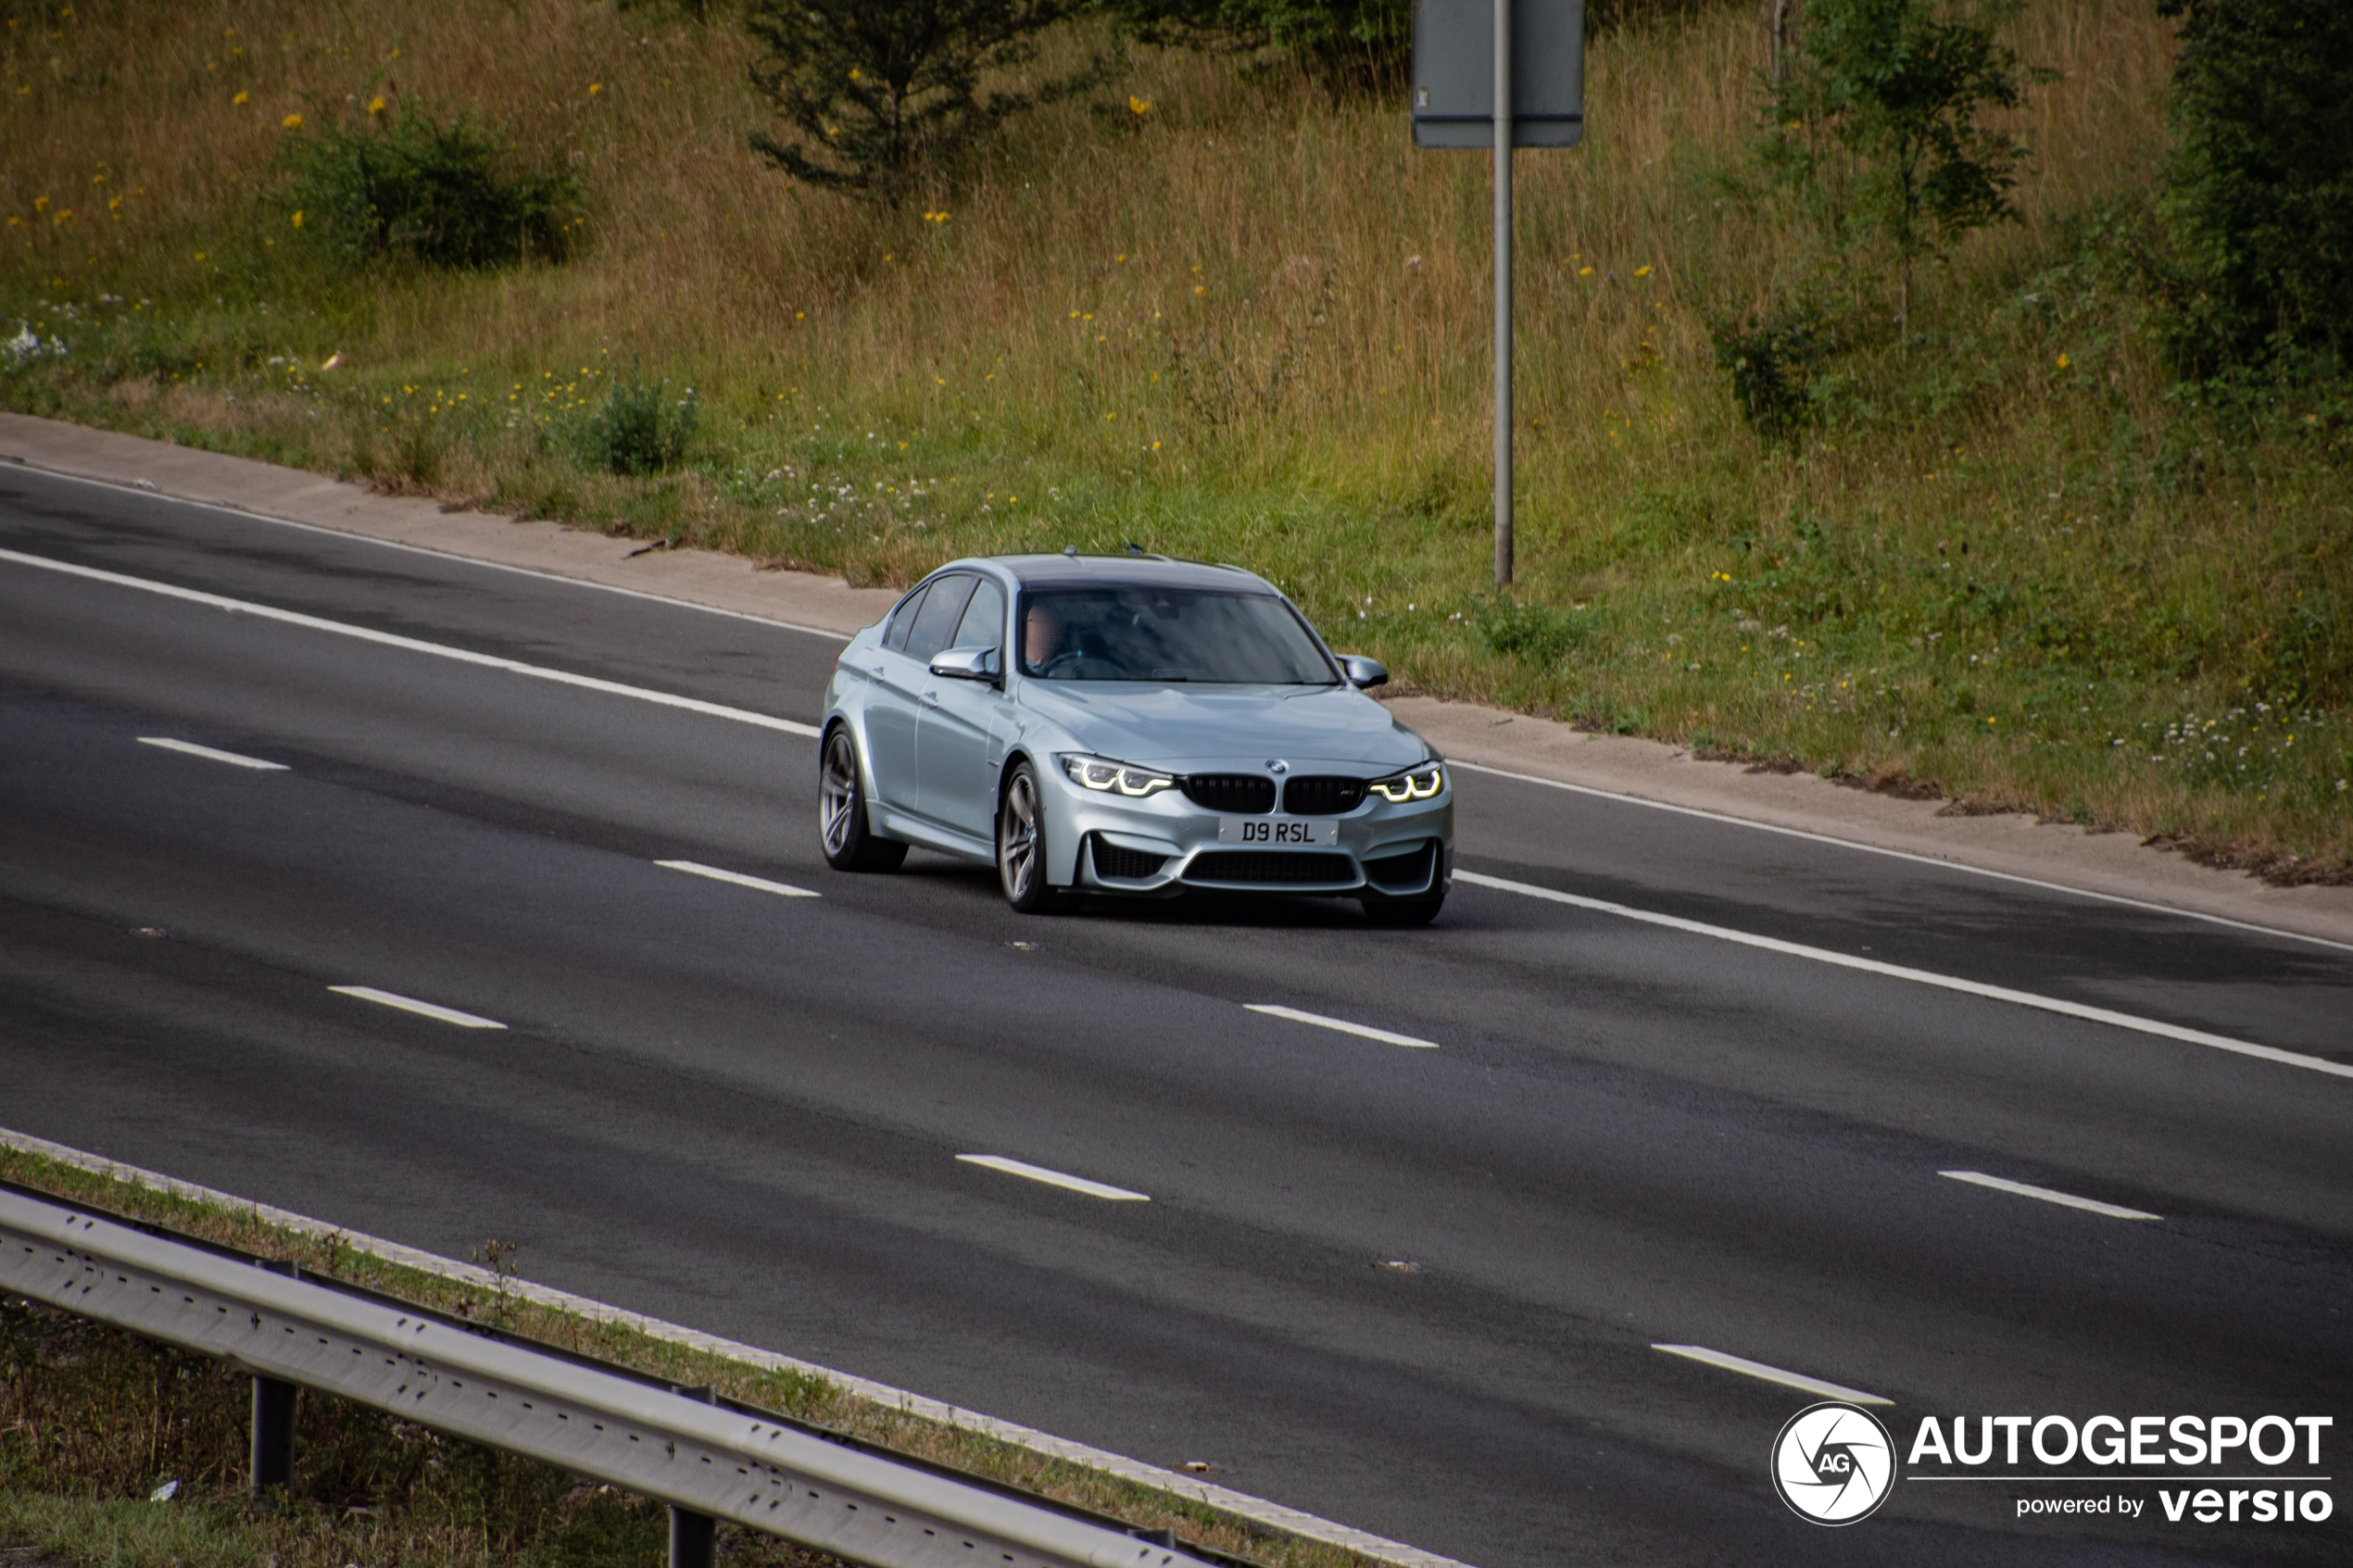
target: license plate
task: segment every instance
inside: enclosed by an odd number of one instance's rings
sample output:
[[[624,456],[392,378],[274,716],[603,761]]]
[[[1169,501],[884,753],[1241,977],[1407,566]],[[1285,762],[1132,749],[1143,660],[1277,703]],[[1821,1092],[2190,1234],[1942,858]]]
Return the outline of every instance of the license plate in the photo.
[[[1338,821],[1276,817],[1221,818],[1219,823],[1219,843],[1272,847],[1332,847],[1340,843]]]

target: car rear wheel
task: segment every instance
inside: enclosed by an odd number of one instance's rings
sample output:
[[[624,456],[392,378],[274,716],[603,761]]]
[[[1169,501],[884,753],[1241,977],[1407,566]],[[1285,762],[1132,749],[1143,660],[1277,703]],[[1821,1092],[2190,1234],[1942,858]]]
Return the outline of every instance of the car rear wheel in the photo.
[[[838,872],[889,871],[903,863],[909,846],[875,834],[870,830],[856,745],[847,723],[830,729],[821,749],[819,810],[822,849],[828,865]]]
[[[1002,890],[1009,904],[1019,913],[1045,913],[1059,908],[1066,901],[1047,881],[1047,855],[1043,802],[1037,778],[1030,762],[1017,762],[1006,780],[998,814],[997,859]]]

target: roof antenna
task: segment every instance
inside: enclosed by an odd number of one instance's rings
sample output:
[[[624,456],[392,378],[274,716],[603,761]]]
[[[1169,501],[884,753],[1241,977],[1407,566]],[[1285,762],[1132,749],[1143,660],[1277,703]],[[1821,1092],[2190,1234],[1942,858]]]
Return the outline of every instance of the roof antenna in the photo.
[[[1065,557],[1076,558],[1079,552],[1075,545],[1065,546],[1063,552]]]
[[[1139,545],[1131,540],[1126,543],[1125,549],[1131,556],[1142,556],[1144,552]]]

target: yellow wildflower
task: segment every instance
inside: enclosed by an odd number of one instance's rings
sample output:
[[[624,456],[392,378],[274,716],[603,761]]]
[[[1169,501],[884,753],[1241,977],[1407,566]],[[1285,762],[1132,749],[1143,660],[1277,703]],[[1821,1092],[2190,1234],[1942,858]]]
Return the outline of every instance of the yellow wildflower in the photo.
[[[591,83],[588,88],[589,95],[594,96],[599,94],[603,89],[601,83]]]
[[[380,114],[386,108],[386,99],[380,94],[371,99],[367,107],[367,112],[372,117]]]
[[[1140,118],[1148,115],[1153,107],[1151,101],[1142,99],[1131,94],[1128,100],[1128,106],[1132,113]]]
[[[299,114],[289,114],[282,122],[282,129],[291,132],[299,130],[303,123],[303,117]]]
[[[291,221],[293,227],[298,230],[304,227],[305,220],[305,210],[298,209],[293,213]]]
[[[250,100],[250,94],[245,91],[240,91],[233,97],[233,107],[241,107],[246,105]]]

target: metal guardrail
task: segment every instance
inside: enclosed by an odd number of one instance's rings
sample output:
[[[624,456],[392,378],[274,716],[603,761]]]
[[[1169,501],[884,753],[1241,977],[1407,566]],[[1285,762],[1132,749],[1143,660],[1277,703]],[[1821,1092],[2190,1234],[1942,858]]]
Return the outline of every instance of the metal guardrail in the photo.
[[[256,1375],[257,1479],[268,1462],[261,1437],[270,1383],[313,1388],[672,1504],[674,1546],[682,1519],[725,1520],[875,1568],[1196,1568],[1202,1558],[1071,1512],[950,1476],[560,1354],[500,1339],[435,1315],[359,1295],[8,1188],[0,1188],[0,1288],[225,1361]]]

